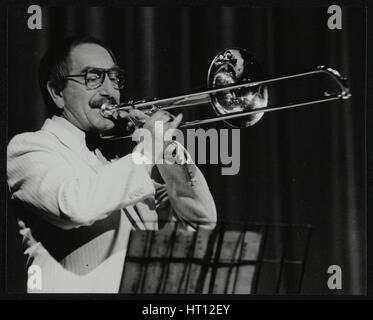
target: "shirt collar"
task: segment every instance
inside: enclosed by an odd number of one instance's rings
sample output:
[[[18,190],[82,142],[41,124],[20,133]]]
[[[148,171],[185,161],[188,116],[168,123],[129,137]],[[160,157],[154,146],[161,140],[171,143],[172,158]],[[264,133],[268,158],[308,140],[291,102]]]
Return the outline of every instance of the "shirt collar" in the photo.
[[[43,125],[42,130],[46,130],[53,134],[64,144],[71,149],[82,151],[82,147],[88,150],[86,146],[86,133],[82,130],[78,128],[70,122],[64,118],[58,116],[54,116],[50,119],[47,119]]]
[[[52,121],[54,121],[58,124],[64,129],[68,131],[70,131],[68,132],[80,141],[80,142],[85,144],[85,140],[86,134],[83,130],[80,129],[64,118],[62,117],[57,116],[53,116],[52,119]]]

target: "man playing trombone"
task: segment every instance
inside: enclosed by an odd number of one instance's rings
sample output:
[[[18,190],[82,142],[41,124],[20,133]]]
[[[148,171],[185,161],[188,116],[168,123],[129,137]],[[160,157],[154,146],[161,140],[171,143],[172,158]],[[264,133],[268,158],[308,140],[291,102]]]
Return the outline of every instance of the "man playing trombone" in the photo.
[[[199,227],[214,228],[216,221],[216,211],[214,202],[205,179],[186,151],[184,159],[174,164],[157,165],[159,159],[171,157],[175,148],[181,148],[177,143],[166,141],[161,143],[174,148],[163,148],[153,150],[152,145],[140,155],[150,160],[145,163],[135,163],[133,155],[141,151],[136,147],[130,155],[109,162],[98,149],[91,150],[86,138],[93,134],[100,134],[113,128],[117,117],[135,119],[143,123],[142,128],[148,130],[154,139],[164,139],[157,134],[154,123],[161,122],[165,131],[177,128],[181,120],[181,115],[174,117],[164,111],[159,111],[149,116],[138,110],[122,111],[108,118],[103,117],[99,108],[105,103],[119,103],[120,93],[124,80],[122,71],[118,66],[112,52],[102,43],[92,38],[70,38],[49,50],[42,60],[40,66],[40,81],[45,101],[52,111],[53,116],[46,120],[40,131],[17,135],[10,141],[7,151],[7,168],[9,189],[14,200],[25,205],[19,223],[25,251],[29,256],[29,265],[39,266],[43,276],[42,287],[35,292],[73,292],[82,293],[118,292],[130,229],[156,229],[169,222],[178,221],[189,228],[195,229]],[[165,184],[156,183],[152,178],[157,169]]]

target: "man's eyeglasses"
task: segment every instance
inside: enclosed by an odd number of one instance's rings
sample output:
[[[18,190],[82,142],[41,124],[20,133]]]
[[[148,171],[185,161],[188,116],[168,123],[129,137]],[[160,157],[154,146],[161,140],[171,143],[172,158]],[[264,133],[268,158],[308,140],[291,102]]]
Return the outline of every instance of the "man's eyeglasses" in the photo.
[[[104,83],[105,79],[105,74],[107,74],[112,83],[114,89],[122,89],[124,86],[124,72],[122,69],[118,68],[105,69],[101,68],[88,68],[85,72],[80,74],[70,75],[65,76],[66,79],[72,80],[81,84],[85,85],[87,89],[96,89],[100,87]],[[76,77],[84,77],[85,83],[80,82],[74,79]]]

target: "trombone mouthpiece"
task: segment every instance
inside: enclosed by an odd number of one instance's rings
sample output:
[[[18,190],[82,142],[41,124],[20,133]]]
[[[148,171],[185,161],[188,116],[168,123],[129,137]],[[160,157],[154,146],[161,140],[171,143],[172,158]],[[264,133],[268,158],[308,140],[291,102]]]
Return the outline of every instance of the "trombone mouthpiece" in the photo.
[[[100,107],[100,109],[102,116],[107,117],[108,117],[112,116],[114,112],[117,108],[117,105],[115,104],[111,104],[107,102]]]

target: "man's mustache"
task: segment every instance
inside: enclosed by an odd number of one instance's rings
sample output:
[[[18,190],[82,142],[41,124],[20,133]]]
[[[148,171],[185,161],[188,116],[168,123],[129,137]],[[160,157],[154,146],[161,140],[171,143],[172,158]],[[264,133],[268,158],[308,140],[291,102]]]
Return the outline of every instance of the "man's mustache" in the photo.
[[[117,101],[113,98],[102,98],[104,99],[95,100],[89,103],[90,107],[93,108],[101,108],[101,106],[105,103],[113,104],[117,104]]]

